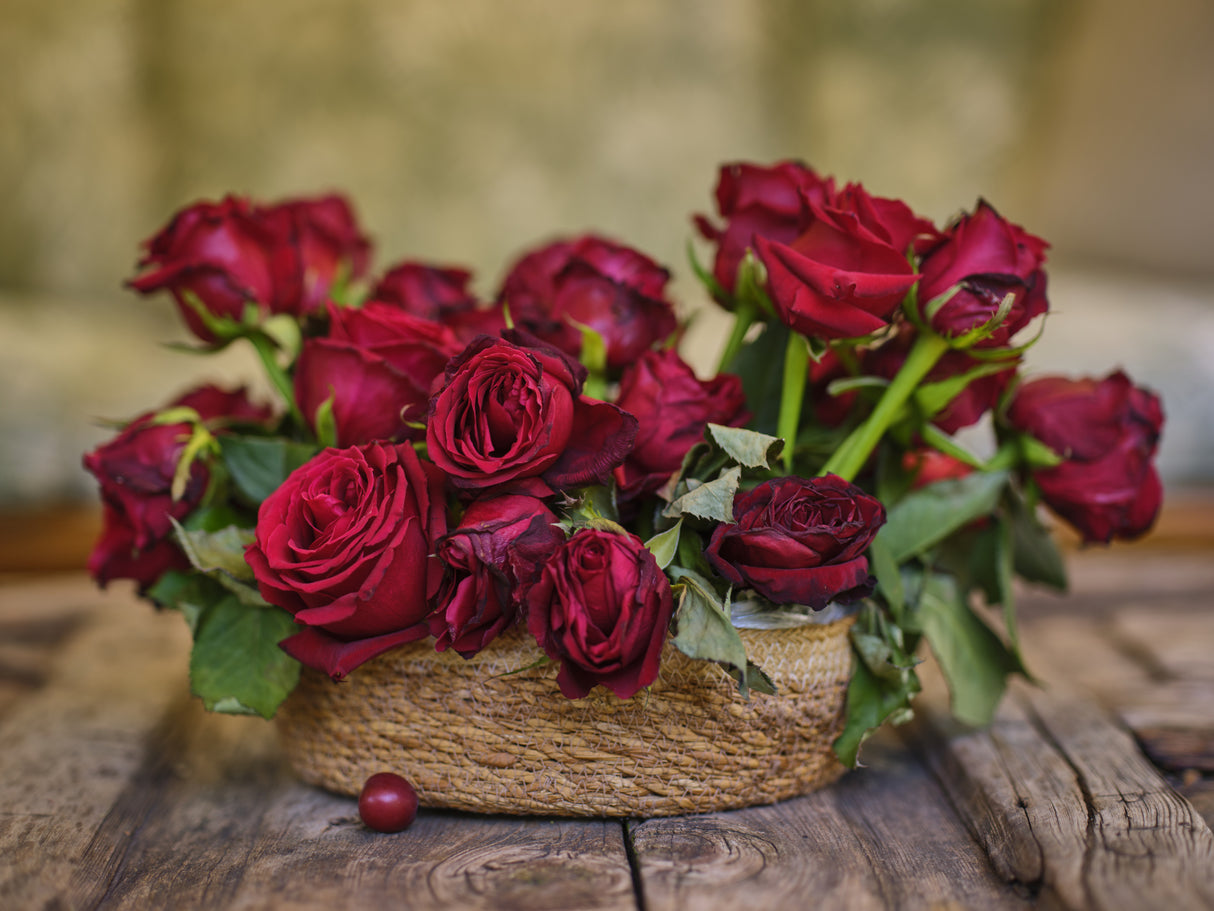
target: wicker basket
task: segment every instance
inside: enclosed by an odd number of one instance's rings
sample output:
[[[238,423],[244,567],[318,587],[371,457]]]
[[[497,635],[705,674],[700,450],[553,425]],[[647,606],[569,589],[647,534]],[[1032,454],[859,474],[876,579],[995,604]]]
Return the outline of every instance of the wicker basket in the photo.
[[[847,633],[851,619],[784,630],[741,630],[750,657],[774,679],[779,695],[740,698],[733,682],[713,663],[689,660],[668,643],[657,682],[629,700],[620,700],[599,686],[583,700],[567,700],[555,685],[555,664],[533,666],[541,654],[525,631],[506,633],[470,661],[422,642],[390,652],[360,667],[339,685],[306,668],[298,688],[278,712],[277,725],[285,754],[304,781],[353,796],[372,773],[393,769],[413,783],[423,805],[489,813],[644,817],[716,811],[773,802],[823,787],[843,772],[830,747],[840,730],[851,659]]]

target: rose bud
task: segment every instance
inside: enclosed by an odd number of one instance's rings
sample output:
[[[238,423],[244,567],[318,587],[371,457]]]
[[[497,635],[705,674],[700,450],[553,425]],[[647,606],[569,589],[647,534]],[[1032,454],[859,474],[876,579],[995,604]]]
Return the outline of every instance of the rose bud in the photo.
[[[948,454],[932,449],[919,449],[904,453],[902,460],[902,468],[913,475],[912,489],[917,489],[939,481],[960,479],[974,472],[973,467]]]
[[[882,503],[835,475],[812,478],[784,477],[764,482],[752,490],[735,495],[733,507],[735,523],[716,526],[705,553],[714,570],[733,585],[749,588],[776,604],[793,603],[820,610],[833,601],[851,602],[870,594],[874,584],[864,552],[886,519]]]
[[[272,313],[307,314],[319,308],[341,272],[357,278],[365,271],[370,244],[359,230],[347,201],[337,196],[288,201],[271,207],[254,206],[248,199],[230,196],[218,203],[199,202],[179,212],[165,228],[143,243],[146,252],[139,265],[147,270],[128,284],[144,294],[166,289],[172,293],[187,325],[196,336],[209,343],[216,340],[186,299],[192,294],[212,316],[240,320],[247,304],[257,304],[263,316]]]
[[[360,447],[325,450],[296,470],[260,506],[254,541],[245,552],[260,592],[267,601],[290,612],[305,629],[283,641],[280,646],[296,659],[337,679],[384,651],[428,635],[429,608],[441,582],[442,565],[434,555],[434,544],[446,531],[443,476],[434,466],[419,460],[410,444],[373,443]]]
[[[674,605],[669,582],[639,537],[610,531],[585,529],[574,534],[545,564],[538,580],[526,596],[528,627],[545,653],[562,664],[556,680],[565,696],[572,699],[583,698],[599,683],[624,700],[655,681]]]
[[[713,273],[718,283],[731,293],[735,288],[738,267],[748,248],[753,248],[755,238],[759,236],[778,243],[790,243],[808,227],[810,220],[809,202],[822,203],[835,195],[833,178],[820,178],[813,170],[797,161],[783,161],[769,167],[743,162],[728,164],[721,166],[715,193],[718,214],[726,221],[723,228],[715,226],[705,216],[699,215],[693,220],[704,238],[717,244]]]
[[[1008,422],[1015,428],[1030,434],[1062,457],[1062,464],[1033,472],[1033,478],[1050,508],[1073,526],[1087,543],[1137,538],[1149,531],[1161,507],[1162,485],[1153,461],[1165,419],[1160,400],[1154,393],[1135,385],[1119,370],[1100,380],[1045,377],[1024,384],[1017,391],[1007,413]]]
[[[330,327],[327,337],[306,340],[296,366],[294,382],[295,396],[302,413],[315,432],[318,410],[330,398],[339,447],[379,440],[397,441],[420,436],[420,430],[410,430],[405,421],[423,421],[435,380],[441,376],[448,361],[464,348],[449,327],[405,312],[387,303],[372,302],[359,309],[330,307]]]
[[[974,213],[962,217],[945,231],[941,240],[925,251],[920,264],[921,279],[918,291],[918,301],[921,313],[937,333],[948,336],[959,336],[980,327],[995,317],[1005,296],[1013,295],[1012,309],[981,345],[990,347],[1005,346],[1017,332],[1048,309],[1045,274],[1042,267],[1049,244],[1005,219],[984,200],[980,200]],[[957,284],[961,289],[933,313],[928,311],[933,300]]]
[[[104,506],[103,531],[88,560],[88,572],[103,586],[114,578],[131,578],[144,590],[169,569],[188,569],[189,563],[172,538],[171,519],[181,521],[197,508],[209,483],[210,471],[201,459],[192,463],[183,492],[174,500],[172,487],[177,467],[193,429],[189,422],[157,424],[154,411],[135,418],[115,438],[83,457],[84,467],[98,479]],[[271,411],[250,402],[244,389],[230,392],[208,385],[181,396],[166,408],[193,408],[201,420],[216,425],[267,422]]]
[[[467,659],[482,649],[517,618],[521,596],[537,576],[543,563],[566,540],[554,514],[539,500],[530,496],[507,495],[474,500],[467,508],[459,526],[438,542],[437,552],[446,569],[437,601],[438,608],[430,619],[430,630],[437,640],[436,647],[440,652],[450,647]]]
[[[919,278],[907,259],[907,248],[915,221],[908,209],[883,211],[864,203],[872,199],[857,189],[841,206],[863,205],[862,211],[836,206],[813,206],[810,226],[789,245],[756,237],[756,251],[768,274],[768,292],[781,322],[800,334],[825,340],[864,337],[887,327],[905,296]],[[888,225],[882,221],[881,215],[888,215]]]
[[[563,353],[513,330],[504,338],[478,338],[447,366],[444,384],[431,401],[426,434],[428,456],[449,476],[452,485],[469,491],[510,485],[544,497],[556,490],[606,482],[614,468],[623,461],[634,443],[637,419],[613,405],[581,396],[586,370]]]
[[[508,307],[515,322],[530,333],[575,357],[581,352],[582,340],[581,325],[595,330],[605,343],[608,368],[618,369],[635,360],[641,353],[668,338],[678,328],[673,307],[664,295],[669,273],[654,261],[633,249],[591,234],[572,241],[559,241],[524,256],[514,265],[504,281],[498,298]]]
[[[744,392],[739,377],[723,373],[707,381],[700,381],[689,366],[672,350],[646,351],[622,376],[616,404],[637,418],[639,425],[635,444],[624,463],[615,470],[620,500],[628,501],[657,490],[681,467],[683,458],[693,445],[702,439],[707,423],[741,427],[749,419]]]

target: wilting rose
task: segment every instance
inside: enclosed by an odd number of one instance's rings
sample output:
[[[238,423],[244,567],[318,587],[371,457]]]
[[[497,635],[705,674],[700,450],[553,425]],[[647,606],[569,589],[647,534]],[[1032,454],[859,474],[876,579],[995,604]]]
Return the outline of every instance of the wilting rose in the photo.
[[[294,384],[296,400],[305,418],[315,431],[318,409],[331,398],[338,445],[345,446],[379,440],[397,441],[421,436],[421,431],[409,428],[405,422],[420,422],[425,416],[433,386],[450,359],[464,349],[452,331],[440,323],[415,316],[386,303],[373,302],[360,309],[330,307],[330,326],[327,337],[306,340],[295,368]]]
[[[794,603],[820,610],[832,601],[849,602],[870,594],[874,584],[864,552],[886,519],[882,503],[833,474],[814,478],[782,477],[765,482],[748,492],[736,494],[733,506],[735,523],[716,526],[705,554],[718,573],[734,585],[749,588],[774,603]]]
[[[496,335],[507,326],[501,306],[482,305],[468,288],[472,273],[462,268],[446,267],[416,262],[404,262],[390,269],[375,287],[369,299],[392,304],[413,315],[439,322],[449,328],[461,342],[466,344],[478,335]]]
[[[305,629],[280,643],[284,650],[306,665],[339,678],[377,654],[429,635],[428,614],[442,578],[442,565],[434,554],[434,544],[446,531],[442,473],[419,460],[410,444],[374,443],[361,447],[326,449],[292,473],[260,506],[254,540],[245,553],[265,600],[291,613]]]
[[[1042,267],[1049,244],[1005,219],[984,200],[980,200],[974,213],[962,217],[945,231],[941,240],[924,253],[920,265],[922,277],[918,291],[919,308],[935,331],[945,336],[959,336],[979,327],[993,319],[1006,295],[1014,295],[1010,311],[982,346],[1002,346],[1034,318],[1048,310],[1045,274]],[[932,300],[955,286],[960,284],[960,290],[934,313],[928,313]]]
[[[444,385],[432,399],[426,433],[428,455],[450,478],[452,484],[468,491],[510,485],[539,495],[605,481],[632,447],[638,425],[635,418],[613,405],[581,396],[586,371],[567,355],[513,330],[503,338],[479,338],[447,366]]]
[[[723,165],[720,169],[715,195],[718,213],[725,221],[724,227],[716,227],[705,216],[696,216],[695,223],[701,235],[717,244],[713,270],[714,277],[729,292],[735,289],[737,269],[747,249],[753,247],[755,238],[759,236],[778,243],[790,243],[809,226],[811,202],[822,203],[835,195],[833,178],[822,178],[805,165],[794,161],[783,161],[770,166],[739,162]]]
[[[441,651],[450,647],[467,659],[482,649],[518,616],[520,600],[550,555],[565,541],[565,535],[557,525],[557,518],[540,500],[529,496],[509,495],[476,499],[467,507],[459,526],[439,541],[437,552],[445,567],[444,581],[437,598],[438,607],[430,619],[430,631],[437,638],[436,648]]]
[[[615,470],[620,499],[630,500],[659,489],[681,465],[683,458],[695,443],[701,440],[708,423],[740,427],[749,419],[744,392],[739,377],[723,373],[706,382],[698,379],[690,367],[672,350],[647,352],[622,375],[616,404],[639,420],[636,442],[624,463]]]
[[[668,581],[639,537],[602,530],[583,530],[574,534],[545,564],[537,582],[530,589],[526,598],[528,627],[545,653],[562,664],[556,680],[567,698],[582,698],[599,683],[621,698],[629,698],[655,680],[674,605]]]
[[[199,202],[177,213],[167,226],[143,244],[146,252],[139,265],[146,270],[129,284],[144,294],[163,289],[171,291],[189,328],[203,341],[216,341],[186,299],[192,294],[211,315],[239,320],[249,302],[257,305],[263,313],[287,313],[299,316],[318,310],[342,271],[356,278],[365,271],[370,246],[357,225],[348,203],[339,196],[287,201],[273,206],[258,206],[243,198],[230,196],[217,203]]]
[[[583,343],[579,325],[592,328],[604,339],[608,366],[616,370],[635,360],[641,353],[668,338],[678,328],[673,308],[664,295],[669,272],[639,251],[592,234],[570,241],[558,241],[526,255],[515,264],[504,281],[498,298],[506,304],[516,324],[574,357],[579,354]]]
[[[1157,516],[1162,500],[1162,485],[1153,461],[1161,434],[1164,417],[1160,400],[1154,393],[1137,386],[1120,370],[1100,380],[1045,377],[1024,384],[1018,389],[1006,415],[1010,424],[1040,440],[1064,459],[1061,465],[1032,473],[1046,503],[1081,534],[1085,542],[1108,542],[1114,538],[1133,539],[1147,532]]]
[[[907,249],[893,244],[907,240],[903,235],[909,228],[891,207],[887,224],[870,205],[858,212],[846,207],[814,206],[809,227],[788,245],[760,237],[755,239],[757,254],[768,271],[768,293],[782,322],[802,335],[830,340],[865,336],[886,328],[903,299],[919,278],[907,259]],[[854,193],[848,206],[872,198]]]
[[[193,426],[187,422],[158,424],[153,411],[138,417],[109,442],[83,457],[84,465],[99,481],[104,509],[102,534],[89,557],[88,571],[102,586],[116,578],[132,578],[144,590],[169,569],[186,569],[190,565],[172,538],[172,520],[182,521],[198,507],[209,482],[210,472],[203,460],[194,460],[180,497],[172,498],[172,483]],[[186,394],[166,406],[191,408],[217,432],[225,424],[264,423],[270,418],[269,409],[252,404],[244,389],[231,392],[207,385]]]

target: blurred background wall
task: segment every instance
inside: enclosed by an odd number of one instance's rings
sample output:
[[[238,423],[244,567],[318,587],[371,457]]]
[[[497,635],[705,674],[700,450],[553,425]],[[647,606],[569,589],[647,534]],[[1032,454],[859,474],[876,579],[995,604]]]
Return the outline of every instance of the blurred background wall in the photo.
[[[254,375],[239,350],[205,365],[154,343],[183,339],[170,303],[124,293],[141,242],[184,203],[238,191],[266,200],[339,188],[351,196],[384,264],[407,256],[469,265],[488,294],[516,252],[552,234],[595,228],[645,250],[674,269],[686,313],[703,302],[684,265],[690,212],[709,210],[718,163],[793,157],[906,202],[941,223],[983,194],[1006,215],[1053,242],[1050,329],[1029,362],[1041,370],[1103,373],[1116,364],[1163,393],[1169,416],[1160,463],[1170,485],[1214,480],[1214,258],[1214,54],[1214,6],[1206,0],[936,0],[816,0],[621,0],[596,4],[551,0],[261,0],[5,0],[0,25],[0,507],[90,499],[94,487],[79,467],[80,454],[110,434],[93,419],[128,417],[202,378]],[[692,358],[711,364],[717,342],[702,326],[692,336]]]

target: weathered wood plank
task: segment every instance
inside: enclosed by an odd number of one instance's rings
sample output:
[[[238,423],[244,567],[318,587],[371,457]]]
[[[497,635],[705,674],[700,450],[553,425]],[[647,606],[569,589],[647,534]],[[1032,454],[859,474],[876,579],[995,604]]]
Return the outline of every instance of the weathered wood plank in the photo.
[[[923,768],[892,738],[881,734],[865,745],[866,768],[849,774],[827,790],[776,805],[707,816],[652,820],[631,824],[630,832],[647,910],[800,907],[862,909],[963,907],[990,909],[1029,907],[1028,900],[996,878],[985,856]]]
[[[947,716],[937,680],[931,675],[909,735],[974,831],[1001,876],[1042,889],[1042,899],[1065,908],[1125,908],[1134,907],[1207,908],[1214,900],[1214,837],[1202,818],[1141,755],[1129,734],[1089,701],[1065,693],[1065,677],[1033,661],[1035,667],[1051,684],[1051,690],[1017,686],[988,730],[959,729]],[[1071,640],[1072,654],[1087,648],[1089,639]]]

